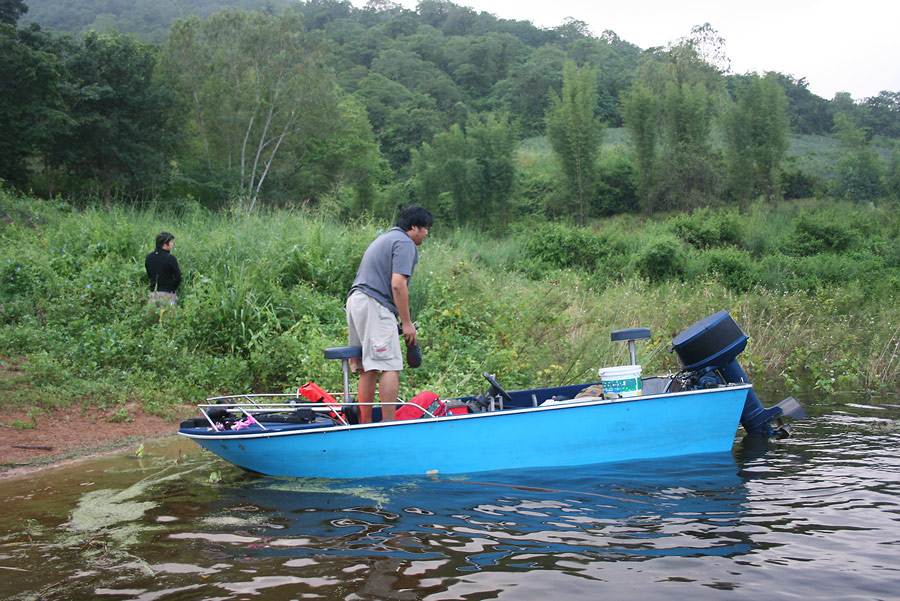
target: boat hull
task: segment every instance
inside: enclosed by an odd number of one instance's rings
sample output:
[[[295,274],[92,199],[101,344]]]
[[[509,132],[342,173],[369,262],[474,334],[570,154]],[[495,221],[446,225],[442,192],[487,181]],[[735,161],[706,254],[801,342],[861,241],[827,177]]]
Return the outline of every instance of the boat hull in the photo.
[[[739,421],[751,385],[610,400],[595,400],[417,420],[284,431],[220,432],[182,428],[179,432],[225,460],[247,470],[275,476],[353,478],[399,475],[454,474],[520,468],[568,466],[726,451],[732,448]]]

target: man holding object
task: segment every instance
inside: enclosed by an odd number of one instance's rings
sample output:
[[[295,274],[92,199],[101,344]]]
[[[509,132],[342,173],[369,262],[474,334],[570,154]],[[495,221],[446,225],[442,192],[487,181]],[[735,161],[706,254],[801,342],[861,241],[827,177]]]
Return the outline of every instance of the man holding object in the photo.
[[[416,329],[410,316],[408,284],[418,260],[418,250],[433,223],[433,215],[422,206],[411,206],[403,210],[394,227],[374,240],[366,250],[347,299],[346,311],[349,345],[363,347],[361,360],[350,360],[354,371],[361,371],[358,389],[359,423],[371,423],[372,407],[377,386],[380,393],[383,421],[394,420],[399,390],[399,372],[403,367],[403,357],[397,332],[397,321],[399,317],[401,334],[407,346],[417,345]]]

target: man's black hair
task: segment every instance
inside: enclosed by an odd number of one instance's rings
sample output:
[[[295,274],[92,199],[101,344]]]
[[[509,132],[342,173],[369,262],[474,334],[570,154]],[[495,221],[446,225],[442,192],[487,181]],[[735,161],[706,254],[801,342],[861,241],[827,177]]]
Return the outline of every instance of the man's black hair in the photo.
[[[155,242],[156,246],[156,250],[161,250],[162,246],[169,242],[170,240],[174,240],[175,236],[170,233],[164,231],[157,234]]]
[[[395,225],[404,231],[408,231],[414,227],[422,227],[431,228],[434,222],[434,219],[431,213],[425,208],[421,206],[410,206],[404,208],[397,220]]]

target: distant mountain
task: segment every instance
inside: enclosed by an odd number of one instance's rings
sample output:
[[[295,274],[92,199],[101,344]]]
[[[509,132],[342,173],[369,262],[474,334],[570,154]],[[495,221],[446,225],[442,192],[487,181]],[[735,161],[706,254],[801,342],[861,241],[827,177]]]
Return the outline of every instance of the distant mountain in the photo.
[[[598,114],[611,127],[622,126],[618,96],[629,87],[641,57],[647,52],[609,32],[593,37],[575,18],[554,29],[540,28],[527,21],[512,20],[442,0],[420,0],[414,11],[388,0],[375,0],[364,8],[356,8],[347,0],[25,0],[30,10],[19,20],[19,27],[34,22],[55,33],[82,34],[87,31],[130,33],[142,42],[163,43],[174,21],[191,16],[205,18],[225,8],[279,13],[291,6],[303,13],[307,30],[321,32],[329,41],[334,52],[333,67],[341,86],[361,98],[377,131],[382,126],[397,127],[396,132],[422,127],[421,135],[407,131],[413,144],[454,122],[464,121],[466,112],[505,109],[522,124],[524,135],[542,134],[547,91],[561,89],[563,61],[570,59],[580,63],[590,62],[597,67],[600,92]],[[794,132],[806,134],[827,134],[831,132],[833,104],[811,93],[804,80],[782,75],[782,83],[790,100],[790,113]],[[898,137],[898,93],[885,98],[868,99],[857,111],[860,124],[879,134]],[[381,105],[389,100],[401,121],[393,124]],[[421,122],[414,127],[407,117],[413,111]],[[405,147],[396,158],[404,163],[409,152]],[[403,87],[389,90],[384,78]],[[744,76],[729,75],[734,82]],[[853,111],[852,103],[843,109]]]
[[[226,7],[242,10],[280,11],[288,5],[297,4],[296,0],[26,0],[29,9],[19,22],[19,26],[35,22],[43,28],[59,33],[70,33],[79,35],[89,30],[103,32],[111,29],[121,33],[131,33],[141,41],[158,43],[164,41],[172,24],[178,19],[194,16],[204,18]]]

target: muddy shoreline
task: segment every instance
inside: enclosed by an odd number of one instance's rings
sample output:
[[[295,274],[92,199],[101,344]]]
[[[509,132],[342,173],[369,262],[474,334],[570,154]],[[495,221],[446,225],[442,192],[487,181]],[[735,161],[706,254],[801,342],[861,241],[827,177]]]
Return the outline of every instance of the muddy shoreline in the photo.
[[[175,435],[181,419],[189,417],[193,410],[185,407],[175,408],[167,418],[149,414],[136,405],[111,410],[84,413],[61,410],[35,415],[23,409],[5,410],[0,418],[0,479],[22,476],[35,471],[106,453],[120,451],[133,447],[136,453],[143,441]]]

